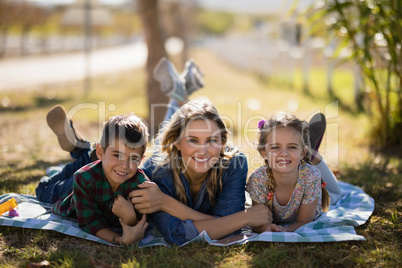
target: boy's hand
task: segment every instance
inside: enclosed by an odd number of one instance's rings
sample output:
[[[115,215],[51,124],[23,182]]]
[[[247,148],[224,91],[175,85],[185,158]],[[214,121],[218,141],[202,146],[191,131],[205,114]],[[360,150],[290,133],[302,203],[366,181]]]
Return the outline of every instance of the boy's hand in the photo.
[[[148,226],[148,224],[146,221],[146,215],[144,214],[141,219],[136,225],[132,227],[124,223],[124,222],[121,218],[120,221],[123,231],[122,240],[124,244],[125,245],[129,245],[133,243],[138,242],[144,237],[145,231]]]
[[[145,182],[141,184],[140,183],[139,188],[141,189],[130,192],[129,196],[131,199],[131,201],[135,208],[139,213],[148,214],[163,210],[164,201],[163,197],[165,195],[154,182]]]
[[[112,211],[116,216],[120,218],[127,224],[133,226],[137,223],[137,218],[134,209],[133,205],[130,201],[126,199],[121,195],[119,194],[115,199],[112,207]]]

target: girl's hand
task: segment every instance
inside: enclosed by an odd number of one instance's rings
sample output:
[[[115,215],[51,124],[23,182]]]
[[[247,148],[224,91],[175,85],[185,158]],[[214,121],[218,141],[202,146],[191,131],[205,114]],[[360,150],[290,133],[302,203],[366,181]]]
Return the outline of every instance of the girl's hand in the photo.
[[[252,227],[260,227],[266,225],[272,224],[272,214],[268,207],[266,205],[262,204],[257,204],[255,205],[254,205],[250,208],[246,210],[246,213],[249,221],[248,225]]]
[[[136,224],[137,222],[137,218],[132,203],[128,200],[130,199],[126,199],[121,195],[119,194],[115,199],[112,208],[112,212],[118,217],[125,221],[123,222],[132,226]]]
[[[154,182],[144,182],[138,186],[142,189],[132,191],[129,195],[131,199],[132,204],[134,204],[135,209],[140,213],[144,214],[148,214],[156,212],[164,209],[165,202],[164,201],[164,197],[165,195]]]
[[[274,224],[269,224],[271,225],[267,226],[266,231],[269,232],[284,232],[284,228],[282,226]]]
[[[120,221],[123,231],[123,235],[121,236],[121,240],[124,245],[130,245],[134,243],[138,242],[144,237],[145,231],[148,226],[148,224],[146,221],[146,215],[144,214],[141,219],[142,220],[138,221],[136,225],[132,227],[124,223],[124,222],[121,218]]]

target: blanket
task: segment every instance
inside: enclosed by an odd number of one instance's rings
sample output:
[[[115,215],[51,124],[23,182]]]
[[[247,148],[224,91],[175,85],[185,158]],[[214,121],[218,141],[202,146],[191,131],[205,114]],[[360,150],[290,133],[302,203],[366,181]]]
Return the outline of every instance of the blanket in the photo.
[[[361,189],[353,185],[343,182],[339,182],[342,190],[342,197],[337,203],[331,206],[328,212],[320,216],[317,220],[304,225],[294,232],[287,232],[275,233],[267,232],[259,234],[254,233],[247,229],[243,230],[242,234],[219,240],[213,240],[209,238],[208,234],[204,231],[195,238],[184,245],[195,242],[203,242],[217,246],[224,246],[236,244],[243,244],[255,241],[276,242],[333,242],[357,240],[366,240],[363,236],[356,234],[355,227],[359,226],[365,223],[371,215],[374,209],[374,200]],[[0,196],[0,204],[13,197],[17,200],[19,217],[10,217],[7,212],[0,216],[0,225],[56,231],[65,234],[109,245],[111,244],[95,236],[82,231],[75,220],[70,218],[64,218],[51,213],[51,204],[39,202],[34,196],[11,193]],[[139,247],[147,247],[159,245],[170,246],[160,234],[156,228],[148,228],[143,240],[139,243]]]

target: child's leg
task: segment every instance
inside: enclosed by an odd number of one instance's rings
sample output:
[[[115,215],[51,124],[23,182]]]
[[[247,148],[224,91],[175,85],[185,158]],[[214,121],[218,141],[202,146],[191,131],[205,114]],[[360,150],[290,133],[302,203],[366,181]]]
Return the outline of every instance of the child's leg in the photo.
[[[315,167],[320,170],[323,181],[327,183],[326,188],[330,196],[331,200],[331,204],[335,204],[340,198],[342,194],[341,189],[338,183],[338,181],[334,174],[329,168],[327,164],[325,162],[323,158],[322,157],[320,162],[316,164],[314,164]]]
[[[311,146],[311,157],[310,161],[316,168],[320,170],[322,178],[327,184],[326,188],[330,196],[331,200],[331,204],[335,204],[340,198],[342,193],[337,180],[334,174],[329,168],[320,154],[319,155],[318,149],[321,143],[324,133],[326,129],[326,120],[324,114],[318,113],[313,116],[309,123],[310,138]]]
[[[58,199],[63,197],[70,193],[72,189],[73,183],[73,176],[76,171],[87,164],[93,162],[89,155],[90,149],[82,149],[78,151],[71,152],[71,156],[76,159],[74,162],[70,163],[63,167],[61,171],[55,174],[50,177],[46,176],[41,179],[36,189],[36,195],[38,200],[43,202],[50,203],[55,203]]]

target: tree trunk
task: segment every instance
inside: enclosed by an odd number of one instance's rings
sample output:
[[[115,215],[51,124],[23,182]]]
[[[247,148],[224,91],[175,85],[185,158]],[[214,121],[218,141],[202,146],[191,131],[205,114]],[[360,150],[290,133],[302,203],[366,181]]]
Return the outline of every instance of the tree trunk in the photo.
[[[149,112],[147,120],[151,137],[157,133],[159,125],[163,120],[166,110],[166,103],[168,102],[168,98],[161,92],[159,82],[154,79],[152,74],[154,68],[160,59],[161,58],[167,55],[165,50],[160,28],[158,9],[158,0],[137,0],[139,13],[142,21],[148,52],[146,67],[147,73],[147,83],[148,111]]]

